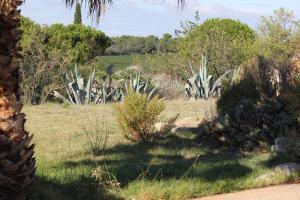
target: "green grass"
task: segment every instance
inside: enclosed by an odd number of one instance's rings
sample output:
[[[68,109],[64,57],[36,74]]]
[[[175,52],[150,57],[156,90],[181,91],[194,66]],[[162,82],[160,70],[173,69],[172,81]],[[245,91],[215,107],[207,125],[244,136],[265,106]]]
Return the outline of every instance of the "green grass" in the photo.
[[[138,58],[142,58],[146,56],[144,55],[122,55],[118,56],[100,56],[96,58],[97,62],[97,66],[98,66],[100,70],[105,70],[106,68],[107,67],[111,65],[115,67],[117,69],[123,69],[130,66],[134,64],[134,59],[138,57]]]
[[[274,158],[268,154],[260,154],[247,156],[226,152],[213,152],[196,142],[197,133],[184,132],[163,136],[148,144],[133,144],[126,141],[117,126],[112,105],[68,107],[54,104],[48,104],[39,106],[25,106],[28,120],[26,126],[29,131],[35,134],[34,142],[36,143],[37,171],[38,180],[34,187],[33,199],[54,200],[68,200],[139,199],[143,200],[160,199],[184,199],[234,191],[263,186],[282,183],[295,178],[294,176],[287,177],[280,174],[273,175],[266,181],[257,180],[259,176],[272,173],[274,166],[283,161]],[[83,130],[83,126],[92,126],[95,121],[100,121],[105,119],[108,123],[108,127],[111,132],[107,147],[101,156],[94,157],[89,150],[88,142]],[[164,117],[174,116],[177,112],[181,113],[180,118],[191,117],[204,117],[210,103],[204,102],[194,102],[175,101],[168,102]],[[121,184],[121,189],[104,192],[99,191],[92,176],[92,169],[99,165],[106,168],[114,175]]]

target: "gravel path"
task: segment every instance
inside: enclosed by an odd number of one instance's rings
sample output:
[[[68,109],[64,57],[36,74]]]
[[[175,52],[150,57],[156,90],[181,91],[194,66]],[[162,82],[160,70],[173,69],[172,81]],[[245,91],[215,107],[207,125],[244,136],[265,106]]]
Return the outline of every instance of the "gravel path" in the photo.
[[[258,189],[248,190],[242,191],[240,192],[221,195],[218,195],[207,197],[195,199],[193,200],[300,200],[300,184],[293,184],[289,185],[286,185],[276,186]]]

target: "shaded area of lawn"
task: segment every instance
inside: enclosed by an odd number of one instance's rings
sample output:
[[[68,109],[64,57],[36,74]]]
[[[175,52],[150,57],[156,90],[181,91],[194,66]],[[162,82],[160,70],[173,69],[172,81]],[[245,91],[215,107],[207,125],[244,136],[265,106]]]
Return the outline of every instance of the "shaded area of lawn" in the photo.
[[[167,135],[163,137],[157,138],[152,143],[119,144],[105,150],[102,155],[95,159],[90,157],[79,160],[68,160],[62,161],[56,164],[43,164],[39,173],[40,177],[36,187],[40,199],[76,200],[85,199],[90,200],[107,199],[114,200],[120,197],[127,198],[148,199],[178,199],[209,195],[219,193],[224,193],[249,188],[257,187],[260,183],[256,183],[256,178],[270,171],[273,166],[283,161],[266,154],[250,156],[246,157],[234,152],[220,151],[214,152],[195,142],[196,134],[183,132],[176,135]],[[110,173],[115,174],[117,179],[121,184],[121,189],[118,191],[112,191],[113,195],[109,196],[99,192],[91,175],[91,170],[98,165],[106,166]],[[270,184],[286,181],[286,178],[280,177],[275,177]]]
[[[29,197],[30,200],[94,200],[117,200],[122,199],[112,194],[102,191],[100,191],[94,180],[91,175],[87,170],[87,168],[90,172],[92,168],[96,166],[91,163],[84,165],[76,166],[72,167],[68,166],[67,167],[63,164],[52,166],[48,166],[48,174],[43,174],[39,173],[36,181],[31,190]]]

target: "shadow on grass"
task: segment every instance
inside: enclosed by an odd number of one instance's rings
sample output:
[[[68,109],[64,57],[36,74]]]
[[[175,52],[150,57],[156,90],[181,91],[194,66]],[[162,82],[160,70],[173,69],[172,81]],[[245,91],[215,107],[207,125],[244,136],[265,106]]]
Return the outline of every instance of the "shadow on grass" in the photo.
[[[238,163],[233,163],[235,164],[227,164],[218,166],[205,170],[201,171],[201,173],[199,173],[199,177],[200,177],[206,181],[210,182],[214,182],[220,180],[237,179],[241,177],[247,176],[248,174],[252,172],[252,170],[248,167],[242,165]]]
[[[69,183],[59,183],[54,181],[48,180],[43,177],[38,177],[37,180],[31,189],[29,197],[29,200],[121,200],[121,199],[111,194],[109,194],[103,191],[99,191],[92,178],[81,178],[76,181],[75,180]]]
[[[270,157],[271,158],[267,160],[262,162],[261,165],[266,167],[269,168],[273,168],[279,164],[284,163],[293,162],[294,160],[290,157],[287,155],[283,155],[279,154],[275,155],[274,153],[274,155]]]
[[[105,149],[97,163],[92,159],[88,159],[76,161],[66,161],[59,168],[74,170],[84,167],[92,169],[98,165],[105,166],[108,171],[116,176],[117,180],[121,183],[121,187],[125,187],[138,180],[161,181],[165,181],[173,179],[195,179],[213,184],[220,180],[231,181],[246,177],[252,173],[252,169],[244,165],[239,161],[245,157],[236,152],[211,150],[202,144],[195,142],[196,133],[188,133],[184,132],[176,134],[171,134],[155,138],[151,143],[119,144],[111,148]],[[71,179],[62,183],[55,183],[40,177],[36,186],[36,191],[37,199],[54,200],[79,200],[83,199],[88,200],[117,200],[117,196],[110,196],[99,193],[96,188],[93,179],[90,174],[85,174],[84,177],[77,176],[76,180]],[[281,160],[271,159],[261,164],[271,168]]]
[[[142,177],[145,180],[158,180],[179,179],[183,177],[188,178],[195,178],[211,182],[221,179],[236,179],[247,175],[253,171],[249,168],[240,164],[239,161],[240,156],[238,153],[230,152],[212,153],[209,148],[204,151],[202,145],[195,142],[195,133],[182,132],[178,134],[169,134],[162,137],[155,138],[151,143],[120,144],[105,150],[103,158],[97,164],[101,166],[107,166],[107,169],[114,174],[123,187],[134,181],[138,180],[138,177]],[[70,167],[75,167],[78,165],[92,165],[95,163],[90,160],[83,160],[79,162],[65,162],[65,166]],[[206,168],[199,168],[197,167],[203,164],[209,166]]]

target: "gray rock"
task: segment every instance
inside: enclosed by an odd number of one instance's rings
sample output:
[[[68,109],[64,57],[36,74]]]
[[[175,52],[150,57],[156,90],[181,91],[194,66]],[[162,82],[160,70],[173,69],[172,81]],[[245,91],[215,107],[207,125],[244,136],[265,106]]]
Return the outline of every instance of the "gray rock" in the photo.
[[[276,178],[276,173],[274,172],[269,172],[269,173],[262,175],[256,178],[256,182],[260,182],[258,183],[265,182],[270,182],[275,176]]]
[[[300,164],[292,163],[286,163],[276,166],[276,168],[274,169],[281,171],[279,172],[283,172],[289,174],[289,175],[293,173],[299,173],[300,171]]]
[[[280,137],[275,140],[275,144],[273,145],[271,149],[273,152],[280,153],[289,153],[294,148],[295,144],[295,139],[286,137]]]
[[[158,122],[157,124],[156,122],[154,126],[155,132],[160,133],[166,133],[170,131],[171,131],[172,127],[173,129],[175,125],[172,123],[162,122]]]

